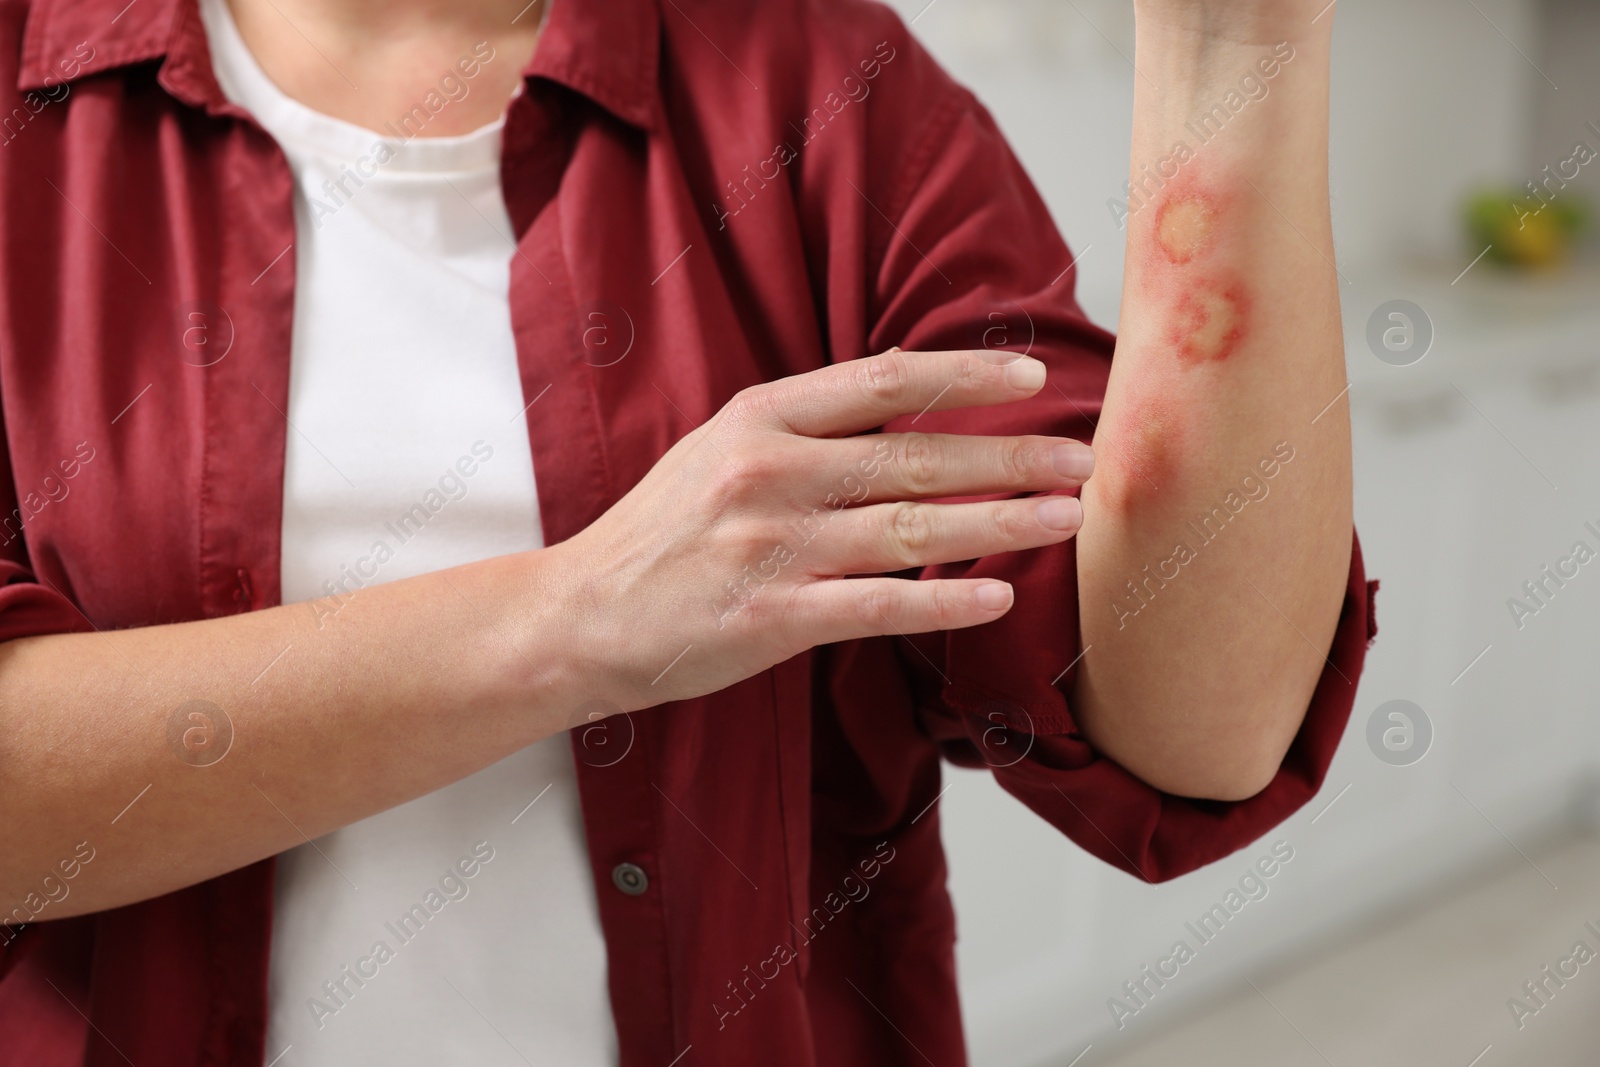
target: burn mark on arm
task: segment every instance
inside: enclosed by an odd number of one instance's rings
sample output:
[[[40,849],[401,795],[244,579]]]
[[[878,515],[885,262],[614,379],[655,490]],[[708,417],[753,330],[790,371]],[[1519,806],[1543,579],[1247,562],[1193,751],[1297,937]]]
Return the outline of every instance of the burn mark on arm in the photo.
[[[1225,206],[1212,194],[1189,182],[1169,187],[1146,237],[1148,250],[1145,259],[1162,318],[1161,340],[1183,365],[1196,366],[1224,361],[1236,353],[1249,332],[1252,305],[1246,287],[1236,274],[1217,263],[1238,250],[1226,248]]]

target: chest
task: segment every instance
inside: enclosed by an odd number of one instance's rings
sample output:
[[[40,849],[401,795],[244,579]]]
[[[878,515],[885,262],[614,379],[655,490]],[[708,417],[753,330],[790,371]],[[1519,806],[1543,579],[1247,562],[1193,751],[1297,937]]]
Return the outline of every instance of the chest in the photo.
[[[486,345],[506,348],[489,402],[536,471],[542,541],[554,544],[587,525],[640,478],[663,452],[745,386],[821,362],[816,325],[777,346],[766,341],[776,326],[751,312],[754,289],[790,286],[806,277],[801,258],[774,249],[767,264],[733,269],[732,251],[709,231],[670,140],[575,115],[535,92],[518,99],[508,117],[500,179],[504,216],[465,189],[454,221],[419,211],[414,239],[438,242],[437,226],[486,226],[505,247],[503,272],[432,291],[405,267],[405,220],[384,219],[389,245],[344,242],[332,256],[318,243],[335,224],[371,225],[356,197],[319,230],[278,144],[247,120],[84,93],[63,130],[37,139],[38,166],[9,166],[0,304],[0,387],[18,496],[14,520],[42,577],[70,593],[97,627],[149,625],[255,609],[279,602],[287,459],[311,462],[316,440],[296,416],[339,431],[342,406],[371,452],[408,447],[430,391],[442,403],[486,381]],[[457,343],[462,373],[401,358],[420,330]],[[368,297],[360,307],[335,307],[317,297],[331,289]],[[320,373],[316,415],[295,401]],[[296,362],[309,343],[332,347],[331,359]]]

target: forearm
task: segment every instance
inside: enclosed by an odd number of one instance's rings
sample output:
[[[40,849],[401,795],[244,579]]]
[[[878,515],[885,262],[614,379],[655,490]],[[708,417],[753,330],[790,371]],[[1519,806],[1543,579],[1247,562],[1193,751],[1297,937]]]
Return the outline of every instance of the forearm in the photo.
[[[332,616],[303,603],[224,619],[99,634],[55,635],[0,643],[0,919],[87,841],[96,859],[45,917],[66,917],[147,898],[212,877],[446,785],[542,738],[598,718],[720,692],[820,644],[980,625],[1011,607],[1010,590],[995,580],[866,577],[1060,543],[1078,528],[1077,508],[1013,495],[1075,488],[1085,474],[1070,458],[1082,446],[1058,438],[868,433],[903,415],[1025,400],[1046,383],[1043,363],[965,350],[911,353],[896,350],[742,390],[709,423],[675,443],[623,497],[584,530],[550,547],[363,589]],[[233,746],[222,759],[194,767],[171,737],[174,713],[196,698],[221,706],[233,723]],[[923,502],[998,493],[1004,498],[955,505]]]
[[[40,921],[115,907],[202,881],[444,786],[568,725],[574,699],[554,640],[564,630],[546,609],[538,553],[498,558],[361,590],[330,615],[327,602],[294,604],[232,617],[120,631],[42,636],[0,644],[0,919],[9,921],[30,892],[45,898],[43,878],[85,841],[95,857],[69,884],[69,894],[40,911]],[[207,735],[205,722],[178,710],[194,699],[214,703],[232,723]]]
[[[1078,547],[1084,656],[1073,693],[1080,722],[1090,740],[1144,779],[1168,791],[1227,800],[1253,794],[1271,778],[1303,717],[1339,616],[1351,548],[1350,457],[1342,346],[1327,189],[1328,36],[1332,15],[1297,9],[1290,19],[1199,30],[1201,20],[1141,7],[1126,273],[1119,340],[1096,444],[1099,467],[1083,492],[1086,517]]]

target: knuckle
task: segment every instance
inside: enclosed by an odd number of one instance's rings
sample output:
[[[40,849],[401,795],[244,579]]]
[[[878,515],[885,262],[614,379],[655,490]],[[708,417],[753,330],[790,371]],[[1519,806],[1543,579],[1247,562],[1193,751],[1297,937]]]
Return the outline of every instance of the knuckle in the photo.
[[[1019,488],[1028,484],[1033,467],[1031,446],[1025,441],[1014,441],[1003,444],[999,453],[1000,474],[1008,487]]]
[[[939,463],[938,447],[930,436],[912,433],[906,436],[902,445],[900,457],[902,483],[907,490],[914,493],[930,492],[936,482]]]
[[[749,488],[758,487],[774,476],[782,463],[772,449],[760,448],[748,448],[729,455],[726,465],[730,476],[738,479]]]
[[[767,384],[759,384],[743,388],[727,401],[722,410],[722,415],[735,429],[742,428],[772,413],[775,401],[773,391]]]
[[[889,527],[891,546],[897,560],[908,566],[915,564],[920,556],[931,544],[934,534],[934,525],[929,505],[913,502],[902,502],[894,506]]]
[[[889,591],[876,587],[862,592],[857,602],[858,619],[864,629],[871,631],[883,631],[886,627],[893,626],[895,598]]]
[[[900,395],[911,382],[911,370],[903,352],[894,352],[859,360],[858,384],[864,394],[870,399],[877,401],[889,401]]]
[[[728,417],[736,420],[744,416],[748,413],[754,399],[755,387],[749,387],[736,392],[724,405],[722,411]]]
[[[728,455],[716,468],[714,476],[713,500],[722,507],[748,501],[757,494],[764,480],[771,476],[771,462],[758,453],[739,452]]]
[[[1025,540],[1038,526],[1037,521],[1026,517],[1030,512],[1023,510],[1034,506],[1024,503],[1006,501],[997,503],[991,519],[992,527],[1000,543],[1009,544]]]
[[[935,629],[950,629],[956,618],[956,606],[953,590],[945,583],[937,583],[929,590],[928,603],[929,621]]]
[[[998,366],[1000,375],[1004,374],[1003,364],[992,362],[976,352],[965,352],[956,364],[954,372],[957,386],[969,389],[983,387],[992,381]]]

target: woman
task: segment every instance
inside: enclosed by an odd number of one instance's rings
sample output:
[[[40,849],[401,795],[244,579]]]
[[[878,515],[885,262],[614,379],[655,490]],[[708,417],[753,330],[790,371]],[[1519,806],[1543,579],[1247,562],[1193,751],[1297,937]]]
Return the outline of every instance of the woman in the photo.
[[[960,1063],[963,1056],[938,820],[939,756],[981,767],[1085,849],[1147,880],[1168,879],[1247,844],[1317,791],[1342,730],[1373,622],[1350,523],[1348,434],[1325,187],[1328,14],[1294,0],[1140,4],[1133,173],[1120,209],[1131,250],[1118,353],[1071,299],[1073,259],[990,118],[878,5],[645,0],[370,4],[361,0],[35,0],[3,9],[7,141],[0,155],[0,384],[11,478],[0,603],[0,888],[8,905],[0,986],[0,1063]]]

